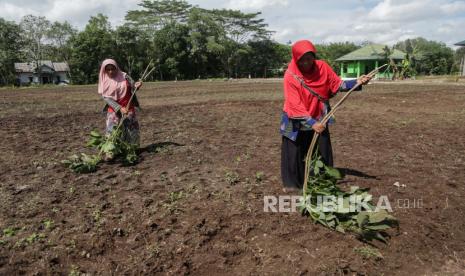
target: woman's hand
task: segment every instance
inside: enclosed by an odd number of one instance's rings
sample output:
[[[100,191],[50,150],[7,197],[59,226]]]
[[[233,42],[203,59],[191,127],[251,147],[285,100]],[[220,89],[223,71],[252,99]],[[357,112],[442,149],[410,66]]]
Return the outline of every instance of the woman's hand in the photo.
[[[366,84],[370,81],[372,77],[365,75],[361,75],[357,80],[357,84],[361,85],[365,85]]]
[[[141,81],[137,81],[134,85],[136,89],[138,89],[142,86],[142,82]]]
[[[128,115],[128,111],[126,107],[121,107],[120,112],[121,110],[121,113],[126,115],[127,113]]]
[[[320,134],[324,131],[326,127],[325,126],[325,125],[319,122],[317,122],[313,124],[312,127],[313,130]]]

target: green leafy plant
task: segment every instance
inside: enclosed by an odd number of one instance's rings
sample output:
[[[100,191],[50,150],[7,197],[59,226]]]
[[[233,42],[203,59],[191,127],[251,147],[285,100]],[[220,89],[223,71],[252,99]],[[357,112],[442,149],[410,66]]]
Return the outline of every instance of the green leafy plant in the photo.
[[[75,154],[71,156],[66,160],[61,161],[64,165],[72,170],[77,173],[88,173],[95,172],[97,169],[98,164],[101,162],[101,157],[97,155],[91,155],[91,156],[81,152],[80,156]]]
[[[386,242],[385,234],[385,230],[398,225],[398,221],[385,210],[377,210],[372,204],[372,195],[368,193],[368,189],[363,189],[356,186],[352,186],[349,191],[344,191],[336,185],[337,181],[342,179],[343,175],[335,168],[327,166],[322,162],[321,157],[315,154],[311,161],[309,169],[311,173],[308,178],[307,189],[303,191],[305,201],[301,206],[302,212],[309,215],[312,220],[327,227],[343,233],[347,231],[355,233],[363,240],[369,240],[377,239]],[[329,208],[324,208],[321,198],[332,199],[329,203]],[[360,203],[364,203],[365,210],[356,205]]]
[[[178,192],[171,192],[169,195],[170,202],[173,203],[181,199],[185,196],[183,192],[184,191],[180,191]]]
[[[179,210],[178,206],[178,202],[182,199],[186,197],[187,195],[185,192],[181,191],[175,191],[169,193],[169,199],[162,205],[170,212],[174,212]]]
[[[362,247],[357,247],[353,249],[354,252],[361,255],[364,259],[369,259],[373,258],[377,260],[383,259],[384,258],[382,254],[379,251],[379,250],[370,246],[364,246]]]
[[[47,219],[43,221],[43,224],[44,228],[48,230],[49,229],[53,229],[54,227],[54,221],[50,219]]]
[[[265,176],[264,172],[260,171],[258,171],[257,173],[256,171],[255,178],[255,182],[257,182],[258,183],[263,181],[265,177]]]
[[[132,165],[138,162],[137,150],[138,146],[134,144],[129,143],[124,140],[124,133],[121,127],[119,126],[113,130],[109,136],[103,136],[97,131],[93,130],[90,134],[90,138],[87,144],[88,147],[98,148],[99,152],[97,155],[89,155],[82,153],[79,155],[73,155],[67,160],[63,160],[62,163],[67,167],[77,173],[89,173],[97,171],[98,166],[103,160],[103,156],[120,157],[125,165]]]
[[[70,270],[71,269],[68,275],[69,276],[80,276],[81,274],[81,272],[79,266],[75,265],[71,265],[71,266]]]
[[[35,242],[45,238],[45,235],[43,234],[32,233],[31,235],[26,238],[25,237],[25,241],[29,244],[31,244]]]
[[[15,236],[16,232],[19,229],[15,228],[6,228],[4,229],[3,230],[3,236],[8,237],[10,237]]]
[[[240,179],[239,174],[235,172],[231,172],[227,171],[225,175],[225,179],[228,184],[233,185],[239,183]]]
[[[102,212],[98,209],[97,209],[92,212],[92,217],[94,222],[97,227],[100,227],[101,223],[102,225],[103,220],[103,216]]]
[[[119,126],[111,132],[111,135],[104,137],[99,133],[95,130],[91,132],[91,138],[87,145],[91,147],[94,147],[100,150],[99,155],[103,153],[104,154],[110,155],[115,157],[120,156],[125,164],[132,164],[136,163],[138,158],[136,153],[137,145],[132,144],[125,141],[124,136],[124,130]]]
[[[27,237],[19,239],[16,243],[15,242],[14,248],[18,248],[23,247],[28,245],[32,245],[34,243],[42,240],[46,238],[45,234],[41,234],[33,233]]]

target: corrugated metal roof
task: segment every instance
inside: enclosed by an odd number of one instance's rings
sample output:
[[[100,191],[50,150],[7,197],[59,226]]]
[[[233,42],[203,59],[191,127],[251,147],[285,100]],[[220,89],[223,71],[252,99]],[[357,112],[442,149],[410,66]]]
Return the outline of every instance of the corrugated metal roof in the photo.
[[[53,65],[53,69],[54,67],[55,71],[60,72],[65,72],[69,71],[69,67],[67,63],[65,62],[54,62]]]
[[[453,45],[461,46],[465,46],[465,40],[460,42],[459,42]]]
[[[29,64],[27,63],[14,63],[14,65],[16,72],[32,72],[32,70]]]
[[[385,45],[377,44],[371,44],[363,47],[345,55],[335,60],[338,61],[344,61],[365,60],[384,60],[385,58],[384,51]],[[400,50],[394,49],[393,53],[389,57],[396,60],[400,60],[404,58],[406,54]]]
[[[45,65],[53,69],[53,63],[49,60],[42,60],[40,61],[39,62],[39,66]]]
[[[67,63],[65,62],[53,62],[49,60],[42,60],[40,61],[39,62],[39,66],[47,66],[54,70],[58,72],[65,72],[69,71],[69,67]],[[14,63],[14,65],[16,72],[33,73],[35,70],[36,66],[35,62],[31,62],[27,63]]]

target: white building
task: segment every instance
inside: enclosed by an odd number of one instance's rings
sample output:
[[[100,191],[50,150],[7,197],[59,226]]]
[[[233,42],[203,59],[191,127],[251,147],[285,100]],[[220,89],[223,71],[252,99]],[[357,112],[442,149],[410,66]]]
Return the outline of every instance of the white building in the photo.
[[[47,84],[52,83],[56,84],[63,83],[69,83],[69,74],[70,70],[68,64],[65,62],[54,62],[47,60],[40,60],[38,65],[39,70],[37,70],[36,62],[24,63],[15,63],[14,65],[17,76],[17,80],[18,84],[22,85],[35,84]]]

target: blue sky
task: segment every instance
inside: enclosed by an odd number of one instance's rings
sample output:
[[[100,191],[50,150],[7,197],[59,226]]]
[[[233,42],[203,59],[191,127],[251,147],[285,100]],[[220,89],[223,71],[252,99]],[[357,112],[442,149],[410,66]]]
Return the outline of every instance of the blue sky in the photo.
[[[348,0],[342,1],[328,0],[193,0],[187,2],[205,8],[224,8],[237,9],[247,12],[262,11],[262,17],[269,25],[269,29],[275,31],[273,38],[277,41],[283,43],[300,39],[309,39],[317,43],[345,41],[360,42],[369,41],[391,45],[398,41],[421,36],[431,40],[441,41],[450,46],[457,42],[465,40],[465,0]],[[42,15],[53,21],[62,21],[66,20],[79,29],[83,28],[91,15],[102,13],[108,16],[114,26],[121,24],[127,11],[139,8],[140,0],[45,0],[41,1],[31,0],[0,0],[1,17],[18,22],[22,16],[29,14]]]

